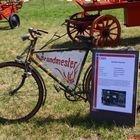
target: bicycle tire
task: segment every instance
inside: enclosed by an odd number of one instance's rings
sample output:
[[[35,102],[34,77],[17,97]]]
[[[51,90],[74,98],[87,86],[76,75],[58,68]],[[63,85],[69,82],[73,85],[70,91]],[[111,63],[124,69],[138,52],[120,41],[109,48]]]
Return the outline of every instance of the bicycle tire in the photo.
[[[38,75],[37,71],[32,67],[31,66],[29,67],[30,73],[30,75],[26,78],[24,83],[22,87],[13,94],[12,95],[10,94],[13,90],[19,86],[19,83],[21,83],[21,78],[25,72],[25,64],[23,64],[16,62],[3,62],[5,63],[0,63],[0,109],[0,122],[7,122],[11,123],[16,122],[23,122],[28,120],[36,114],[40,108],[42,104],[43,100],[43,86],[41,80]],[[38,90],[34,89],[37,88]]]

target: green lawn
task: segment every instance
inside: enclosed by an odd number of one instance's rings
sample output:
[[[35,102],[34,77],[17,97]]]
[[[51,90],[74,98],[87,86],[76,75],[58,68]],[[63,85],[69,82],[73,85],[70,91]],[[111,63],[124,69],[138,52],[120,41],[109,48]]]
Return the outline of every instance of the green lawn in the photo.
[[[76,102],[70,102],[65,99],[63,92],[57,93],[54,88],[53,85],[54,82],[42,73],[48,90],[47,100],[45,104],[37,114],[37,115],[28,122],[23,123],[19,124],[0,124],[0,139],[3,140],[73,140],[123,140],[127,140],[127,136],[140,136],[140,116],[138,117],[136,126],[132,128],[128,127],[116,127],[115,125],[101,124],[90,120],[89,112],[89,103],[84,101]],[[59,31],[59,34],[62,34],[66,32],[66,27],[61,25],[64,21],[72,15],[77,12],[82,11],[81,7],[79,7],[76,3],[72,2],[65,2],[57,0],[45,0],[45,5],[43,0],[33,0],[29,3],[25,3],[22,8],[18,13],[20,17],[21,21],[21,25],[19,28],[12,30],[4,30],[2,27],[8,26],[8,23],[0,23],[0,62],[11,60],[14,60],[15,56],[21,52],[25,47],[29,43],[20,41],[20,36],[27,33],[27,29],[30,27],[39,28],[47,30],[49,34],[42,37],[38,43],[38,46],[44,43],[51,38],[54,32]],[[116,10],[102,11],[102,14],[111,14],[117,17],[121,24],[122,29],[122,33],[120,41],[118,45],[119,47],[123,47],[128,46],[135,50],[140,50],[140,27],[126,28],[123,24],[123,20],[124,18],[122,9],[118,9]],[[57,41],[52,44],[55,48],[58,44],[58,47],[64,47],[65,42],[69,42],[71,41],[67,36]],[[91,61],[91,56],[88,57],[88,63],[92,62]]]

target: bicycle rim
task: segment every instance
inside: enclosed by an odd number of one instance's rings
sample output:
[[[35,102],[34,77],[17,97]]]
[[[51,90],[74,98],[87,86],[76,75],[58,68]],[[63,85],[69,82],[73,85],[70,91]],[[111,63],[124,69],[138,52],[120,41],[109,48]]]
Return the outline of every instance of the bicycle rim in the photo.
[[[22,64],[21,64],[14,62],[6,62],[0,64],[0,121],[3,122],[19,122],[26,121],[36,114],[36,113],[39,109],[41,106],[43,99],[43,88],[40,80],[37,74],[34,69],[30,70],[30,75],[28,75],[22,87],[12,95],[11,96],[11,91],[12,91],[18,87],[22,80],[22,79],[24,72],[25,66]]]
[[[90,65],[85,73],[85,75],[83,81],[83,91],[85,92],[87,100],[90,102],[90,97],[91,87],[92,79],[91,81],[92,75],[92,65]]]

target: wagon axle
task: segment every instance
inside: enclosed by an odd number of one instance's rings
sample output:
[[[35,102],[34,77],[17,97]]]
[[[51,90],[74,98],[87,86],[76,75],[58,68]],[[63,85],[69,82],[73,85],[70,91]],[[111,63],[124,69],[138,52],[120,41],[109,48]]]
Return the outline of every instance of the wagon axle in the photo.
[[[82,31],[83,33],[86,28],[87,27],[83,24],[85,23],[80,24],[76,25],[76,28],[75,28],[81,35],[82,33]]]

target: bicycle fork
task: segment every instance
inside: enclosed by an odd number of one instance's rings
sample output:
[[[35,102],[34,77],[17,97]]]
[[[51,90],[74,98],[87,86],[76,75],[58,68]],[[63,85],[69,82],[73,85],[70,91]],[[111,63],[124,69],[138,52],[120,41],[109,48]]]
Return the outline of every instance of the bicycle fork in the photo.
[[[10,91],[9,95],[13,96],[14,95],[15,95],[20,88],[24,85],[26,78],[30,76],[31,74],[31,72],[24,72],[24,74],[22,76],[22,80],[17,88],[16,88],[11,91]]]

